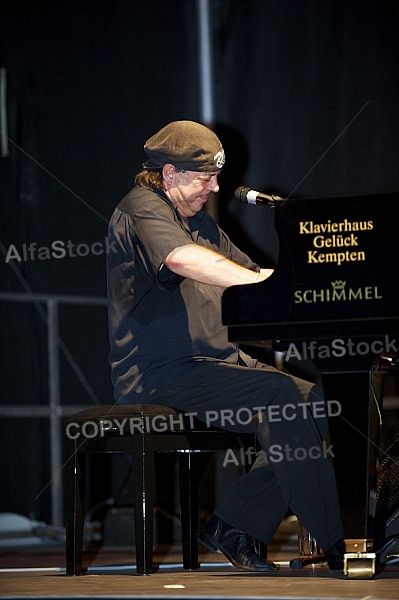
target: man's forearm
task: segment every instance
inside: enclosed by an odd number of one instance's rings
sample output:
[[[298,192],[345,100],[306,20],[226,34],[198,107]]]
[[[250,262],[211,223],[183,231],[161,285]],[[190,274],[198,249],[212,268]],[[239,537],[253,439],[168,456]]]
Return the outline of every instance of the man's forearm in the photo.
[[[172,271],[183,276],[200,282],[225,288],[235,285],[257,283],[267,278],[273,273],[273,269],[261,269],[260,274],[235,263],[214,251],[195,244],[188,244],[174,249],[166,258],[164,262],[167,267]]]

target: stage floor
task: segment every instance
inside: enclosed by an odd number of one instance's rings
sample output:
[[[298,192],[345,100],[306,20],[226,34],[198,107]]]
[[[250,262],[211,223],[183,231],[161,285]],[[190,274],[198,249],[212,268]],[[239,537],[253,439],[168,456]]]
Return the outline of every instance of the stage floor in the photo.
[[[2,547],[0,557],[0,597],[5,598],[89,598],[154,598],[254,599],[258,598],[277,599],[297,598],[310,599],[336,599],[399,600],[399,562],[382,570],[378,568],[374,579],[347,579],[344,575],[331,573],[325,564],[294,571],[289,568],[289,561],[297,556],[295,525],[286,519],[268,550],[268,557],[279,565],[279,570],[271,575],[243,572],[231,566],[222,555],[207,552],[200,546],[200,569],[189,573],[181,568],[180,545],[157,547],[154,555],[157,571],[149,576],[137,576],[134,567],[134,547],[87,547],[85,554],[85,564],[88,569],[87,574],[77,577],[65,575],[65,548],[59,544],[24,547]]]

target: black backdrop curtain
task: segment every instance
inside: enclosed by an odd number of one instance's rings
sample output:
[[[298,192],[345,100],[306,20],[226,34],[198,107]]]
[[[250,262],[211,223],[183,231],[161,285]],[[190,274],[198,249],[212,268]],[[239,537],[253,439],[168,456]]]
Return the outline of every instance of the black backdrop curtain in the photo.
[[[1,65],[7,69],[9,156],[1,158],[2,195],[0,225],[3,254],[0,269],[2,290],[22,292],[28,288],[37,293],[105,296],[105,253],[84,255],[86,246],[106,250],[107,222],[115,205],[128,189],[143,159],[142,145],[149,136],[172,119],[200,119],[197,20],[194,0],[155,1],[55,2],[2,1]],[[391,2],[327,0],[323,2],[290,0],[210,0],[215,96],[215,127],[226,148],[227,160],[217,204],[219,221],[236,243],[264,265],[276,262],[278,246],[271,213],[263,208],[240,206],[232,194],[239,184],[285,196],[324,196],[398,190],[398,100],[398,6]],[[47,405],[46,328],[34,305],[2,303],[2,404]],[[48,489],[35,500],[49,480],[47,420],[14,418],[4,420],[1,442],[1,469],[9,492],[1,499],[0,510],[34,515],[38,519],[49,520]],[[106,315],[103,309],[67,307],[60,311],[61,336],[75,358],[99,402],[109,403],[112,396],[107,362],[108,348]],[[91,402],[66,361],[62,361],[62,401],[66,404],[87,404]],[[55,241],[67,252],[62,257],[23,253],[23,245],[50,248]]]
[[[235,185],[247,185],[258,190],[273,192],[283,197],[327,196],[399,190],[398,51],[396,41],[399,8],[397,4],[388,2],[341,0],[319,2],[291,0],[246,2],[215,2],[215,62],[217,101],[217,121],[234,129],[235,136],[242,139],[235,149],[235,165],[228,182],[229,189],[224,192],[230,215],[235,217],[246,233],[239,239],[251,238],[259,247],[275,256],[272,227],[268,210],[238,205],[235,201],[228,202]]]

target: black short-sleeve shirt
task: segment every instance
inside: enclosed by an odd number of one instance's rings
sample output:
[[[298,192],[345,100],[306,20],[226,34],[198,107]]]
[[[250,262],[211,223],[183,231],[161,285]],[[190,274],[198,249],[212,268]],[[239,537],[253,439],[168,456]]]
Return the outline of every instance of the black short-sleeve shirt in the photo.
[[[221,304],[222,288],[200,283],[173,273],[163,263],[168,254],[177,247],[195,243],[218,252],[237,263],[258,272],[260,268],[233,244],[208,213],[203,210],[189,219],[189,227],[180,217],[175,208],[163,192],[136,186],[117,206],[110,220],[108,236],[110,248],[107,265],[110,359],[116,401],[129,403],[149,401],[151,394],[181,375],[188,373],[194,362],[200,360],[220,360],[238,364],[238,347],[227,340],[227,328],[221,324]]]

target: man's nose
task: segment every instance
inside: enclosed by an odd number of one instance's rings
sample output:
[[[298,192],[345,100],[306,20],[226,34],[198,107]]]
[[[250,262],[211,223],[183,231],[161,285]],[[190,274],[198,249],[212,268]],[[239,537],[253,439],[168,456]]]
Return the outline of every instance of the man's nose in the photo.
[[[219,185],[217,177],[217,175],[213,175],[209,183],[208,188],[211,192],[215,192],[215,193],[219,191]]]

